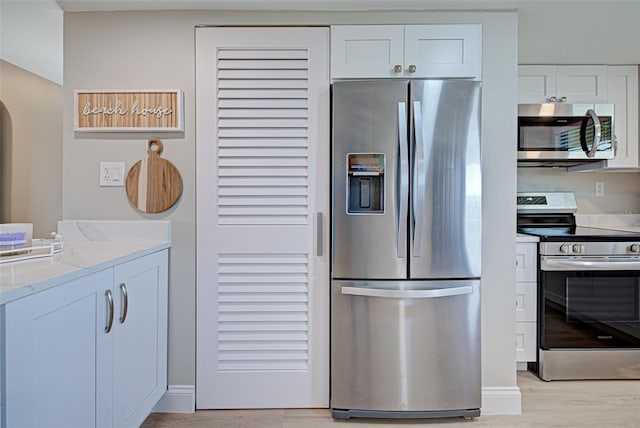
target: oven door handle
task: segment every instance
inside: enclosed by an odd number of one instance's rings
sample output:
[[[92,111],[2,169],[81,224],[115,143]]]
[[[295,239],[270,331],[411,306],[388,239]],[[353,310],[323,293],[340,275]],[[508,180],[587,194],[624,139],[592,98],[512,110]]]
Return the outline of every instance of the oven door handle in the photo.
[[[576,270],[576,268],[583,270],[636,270],[640,269],[640,260],[628,261],[618,261],[578,260],[562,260],[546,258],[543,258],[541,265],[541,270],[546,271],[571,270]]]

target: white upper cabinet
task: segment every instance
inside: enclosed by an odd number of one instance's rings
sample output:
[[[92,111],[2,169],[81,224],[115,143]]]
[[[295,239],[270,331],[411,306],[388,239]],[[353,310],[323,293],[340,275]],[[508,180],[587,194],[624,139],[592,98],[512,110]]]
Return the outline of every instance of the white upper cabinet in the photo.
[[[564,102],[571,103],[607,103],[607,66],[581,66],[529,65],[520,65],[519,70],[519,92],[518,103],[527,103]]]
[[[603,103],[614,104],[614,127],[617,144],[615,159],[606,161],[605,167],[610,170],[640,169],[639,130],[639,92],[638,88],[639,70],[638,65],[624,66],[607,66],[579,65],[571,66],[549,65],[519,65],[519,103],[565,102],[570,103]],[[602,164],[595,164],[594,169],[602,169]]]
[[[638,92],[638,66],[608,66],[608,73],[607,88],[608,96],[607,102],[614,104],[614,128],[617,141],[617,147],[615,159],[607,161],[607,168],[640,168],[638,122],[639,114],[638,109],[639,105]]]
[[[463,78],[480,80],[482,69],[482,26],[477,24],[457,24],[453,25],[385,25],[331,26],[331,67],[333,79],[351,78]]]

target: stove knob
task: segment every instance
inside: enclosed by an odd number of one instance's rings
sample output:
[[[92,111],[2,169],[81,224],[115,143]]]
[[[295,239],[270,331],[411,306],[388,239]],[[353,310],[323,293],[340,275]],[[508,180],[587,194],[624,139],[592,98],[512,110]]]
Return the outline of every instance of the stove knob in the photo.
[[[640,245],[638,244],[632,244],[630,247],[630,251],[633,253],[640,253]]]
[[[584,253],[584,249],[585,249],[584,245],[574,244],[572,247],[572,251],[573,253],[577,253],[579,254]]]
[[[559,249],[561,253],[568,254],[570,251],[571,250],[569,245],[567,244],[562,244]]]

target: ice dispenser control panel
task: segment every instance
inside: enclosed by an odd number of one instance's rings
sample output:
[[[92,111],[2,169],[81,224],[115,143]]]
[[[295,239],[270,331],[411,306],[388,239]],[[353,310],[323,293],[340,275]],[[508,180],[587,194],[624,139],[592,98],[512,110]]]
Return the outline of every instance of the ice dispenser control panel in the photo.
[[[384,214],[384,188],[385,166],[385,154],[375,153],[355,153],[347,155],[347,214]]]

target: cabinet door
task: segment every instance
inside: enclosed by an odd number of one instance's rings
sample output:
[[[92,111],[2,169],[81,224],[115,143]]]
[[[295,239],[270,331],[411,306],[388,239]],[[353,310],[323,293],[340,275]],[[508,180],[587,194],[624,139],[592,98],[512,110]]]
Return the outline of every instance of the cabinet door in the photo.
[[[617,168],[636,168],[640,166],[639,161],[638,108],[638,66],[608,66],[607,77],[608,88],[607,93],[607,103],[614,103],[614,128],[618,144],[615,159],[607,162],[608,167]]]
[[[530,321],[535,322],[537,318],[536,308],[537,310],[537,282],[516,282],[516,321]]]
[[[403,76],[404,27],[399,25],[368,25],[364,26],[331,26],[331,78],[380,78],[399,77]]]
[[[557,73],[556,95],[559,100],[566,96],[566,102],[571,103],[607,103],[607,66],[557,66]]]
[[[6,396],[6,426],[11,427],[88,427],[112,426],[110,412],[112,395],[108,384],[102,385],[102,381],[110,370],[112,335],[105,332],[107,314],[106,291],[111,289],[113,282],[113,270],[108,269],[7,304],[5,308]]]
[[[197,408],[306,407],[327,407],[329,395],[329,332],[329,160],[329,32],[327,28],[198,28],[196,32],[197,150],[197,344]]]
[[[520,65],[518,68],[518,102],[523,104],[534,103],[532,104],[549,102],[550,98],[556,96],[556,67],[551,65]]]
[[[537,277],[537,243],[516,243],[516,281],[536,281]]]
[[[114,427],[139,427],[166,390],[167,382],[167,251],[165,250],[119,265],[115,267],[114,296],[116,303],[116,311],[114,323],[113,370],[113,413]]]
[[[458,24],[454,25],[410,25],[405,27],[404,73],[405,77],[424,78],[463,78],[481,80],[482,70],[482,26],[473,24],[465,25]]]
[[[535,361],[536,359],[537,348],[536,335],[536,322],[516,322],[516,361],[520,362]]]

